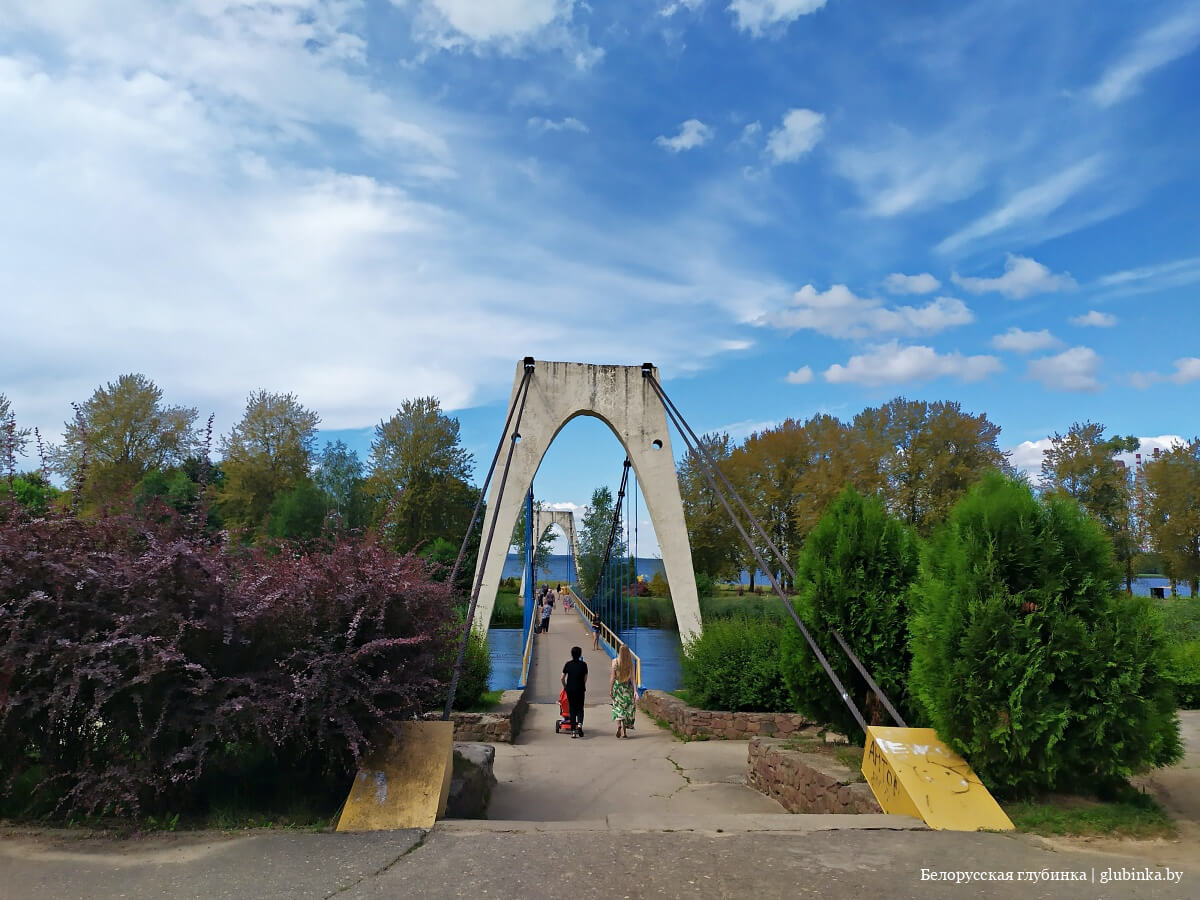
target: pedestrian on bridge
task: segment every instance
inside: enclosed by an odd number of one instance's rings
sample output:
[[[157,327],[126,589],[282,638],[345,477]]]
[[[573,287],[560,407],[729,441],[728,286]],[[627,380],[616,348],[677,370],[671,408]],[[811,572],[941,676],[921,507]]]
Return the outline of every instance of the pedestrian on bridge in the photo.
[[[568,711],[573,739],[583,737],[583,714],[588,668],[586,663],[582,659],[582,648],[574,645],[571,649],[571,658],[564,666],[561,681],[568,698]]]
[[[552,596],[549,592],[544,596],[541,611],[542,618],[541,621],[541,631],[548,634],[552,610]]]
[[[610,695],[612,703],[612,717],[617,723],[616,737],[621,738],[628,738],[627,729],[632,726],[635,714],[636,686],[634,679],[634,665],[633,658],[628,646],[622,643],[616,657],[612,662],[612,670],[610,680]]]

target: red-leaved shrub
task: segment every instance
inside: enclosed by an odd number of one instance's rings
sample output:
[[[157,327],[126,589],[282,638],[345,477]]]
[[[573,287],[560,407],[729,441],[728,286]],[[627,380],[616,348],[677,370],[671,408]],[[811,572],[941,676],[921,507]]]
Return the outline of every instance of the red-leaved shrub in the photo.
[[[256,779],[271,777],[285,790],[312,791],[320,783],[345,791],[360,756],[381,737],[387,724],[441,705],[456,641],[447,586],[430,581],[424,561],[391,552],[370,540],[336,542],[319,556],[229,548],[180,521],[119,516],[85,520],[68,514],[36,519],[10,504],[0,512],[0,802],[36,785],[33,807],[55,815],[108,814],[131,816],[160,811],[201,810],[216,792],[253,793]]]

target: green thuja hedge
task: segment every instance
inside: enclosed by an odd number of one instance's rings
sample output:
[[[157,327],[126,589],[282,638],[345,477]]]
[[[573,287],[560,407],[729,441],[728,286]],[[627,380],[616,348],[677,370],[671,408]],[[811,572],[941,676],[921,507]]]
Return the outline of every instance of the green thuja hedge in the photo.
[[[918,538],[903,523],[889,516],[880,499],[864,497],[848,486],[827,510],[806,540],[796,573],[801,596],[798,610],[816,641],[869,723],[894,725],[830,632],[838,630],[894,705],[908,720],[912,713],[906,688],[911,661],[908,645],[907,593],[919,570]],[[789,619],[784,626],[781,667],[798,708],[815,720],[835,725],[848,734],[864,735],[802,635]]]
[[[928,720],[944,740],[965,757],[989,787],[1008,796],[1090,787],[1179,759],[1181,750],[1171,674],[1159,620],[1147,599],[1121,595],[1116,589],[1120,576],[1102,528],[1071,499],[1037,499],[1027,485],[996,473],[986,476],[955,508],[946,526],[929,543],[913,598],[911,686]]]
[[[681,660],[684,685],[693,704],[705,709],[737,711],[786,711],[792,709],[787,688],[780,670],[780,639],[782,632],[777,624],[747,617],[716,619],[706,624],[701,635],[685,643]]]

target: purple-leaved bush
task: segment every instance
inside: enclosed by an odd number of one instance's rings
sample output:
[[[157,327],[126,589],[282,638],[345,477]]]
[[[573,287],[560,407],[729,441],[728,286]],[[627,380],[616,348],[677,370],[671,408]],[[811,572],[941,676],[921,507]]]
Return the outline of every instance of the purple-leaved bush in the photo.
[[[36,785],[41,808],[58,816],[100,814],[130,816],[203,807],[204,785],[253,778],[250,766],[350,782],[359,757],[384,736],[388,724],[439,706],[448,683],[454,643],[448,587],[430,580],[424,561],[393,553],[371,539],[337,540],[323,553],[308,555],[225,546],[178,517],[114,515],[88,520],[67,512],[36,518],[12,504],[0,510],[0,802],[19,785]]]

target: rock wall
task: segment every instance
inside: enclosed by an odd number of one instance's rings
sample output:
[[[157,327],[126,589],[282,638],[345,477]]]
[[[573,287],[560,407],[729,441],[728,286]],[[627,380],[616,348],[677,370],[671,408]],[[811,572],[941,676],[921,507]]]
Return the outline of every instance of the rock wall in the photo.
[[[503,691],[499,705],[486,713],[454,712],[450,716],[454,724],[454,740],[461,742],[512,743],[519,734],[529,704],[524,690]]]
[[[488,744],[455,742],[453,752],[453,771],[446,812],[446,818],[486,818],[488,804],[492,790],[496,784],[494,770],[495,747]]]
[[[748,744],[748,769],[747,784],[779,802],[784,808],[793,813],[878,813],[882,812],[868,785],[858,780],[858,775],[847,766],[825,755],[784,749],[780,740],[753,737]]]
[[[666,722],[678,736],[689,739],[746,739],[758,736],[790,737],[797,734],[816,735],[820,730],[803,715],[794,713],[737,712],[701,710],[689,706],[681,699],[663,691],[646,690],[639,701],[640,708],[652,717]]]

